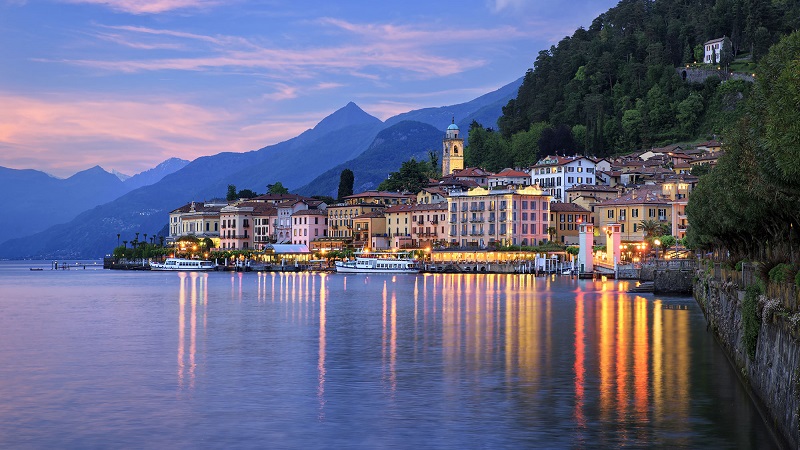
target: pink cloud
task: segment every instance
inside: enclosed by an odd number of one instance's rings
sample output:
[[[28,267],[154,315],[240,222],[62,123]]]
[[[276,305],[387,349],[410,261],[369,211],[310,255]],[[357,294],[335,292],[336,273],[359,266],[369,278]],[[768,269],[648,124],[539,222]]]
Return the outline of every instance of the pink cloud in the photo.
[[[160,99],[147,99],[85,100],[68,97],[46,98],[31,98],[0,92],[0,139],[0,166],[20,168],[34,168],[60,175],[67,175],[94,165],[99,165],[129,173],[134,173],[151,167],[165,159],[173,156],[191,160],[197,157],[227,151],[239,152],[252,150],[290,138],[313,126],[326,113],[277,117],[252,124],[248,110],[235,114],[182,102]]]
[[[158,14],[174,10],[195,9],[204,9],[219,5],[221,2],[214,0],[116,0],[112,1],[106,0],[66,0],[70,3],[83,3],[96,4],[108,7],[117,11],[134,14]]]

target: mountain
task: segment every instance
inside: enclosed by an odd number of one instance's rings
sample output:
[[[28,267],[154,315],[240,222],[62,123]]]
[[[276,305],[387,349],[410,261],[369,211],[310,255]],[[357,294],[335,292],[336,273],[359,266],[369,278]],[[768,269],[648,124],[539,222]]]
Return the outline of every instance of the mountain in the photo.
[[[402,121],[415,121],[425,123],[441,129],[446,128],[454,118],[457,125],[462,129],[467,130],[472,120],[476,120],[484,127],[497,128],[497,120],[502,114],[502,108],[507,104],[509,100],[515,98],[519,89],[523,82],[524,76],[496,90],[478,97],[468,102],[449,106],[425,108],[404,113],[391,117],[385,121],[386,126],[390,126]]]
[[[306,184],[337,161],[350,159],[362,151],[379,131],[380,120],[365,113],[354,104],[349,104],[321,121],[316,127],[289,140],[254,151],[239,153],[228,152],[199,158],[156,183],[136,189],[108,203],[84,212],[66,225],[54,227],[28,237],[10,240],[0,245],[0,258],[81,258],[98,257],[110,251],[117,243],[117,233],[121,234],[121,240],[131,240],[136,232],[154,235],[168,223],[168,212],[192,200],[201,200],[224,196],[228,184],[235,184],[238,189],[251,189],[262,193],[268,184],[279,181],[288,187]]]
[[[153,183],[184,166],[189,162],[173,158],[160,164],[155,168],[127,178],[123,181],[124,174],[104,171],[99,165],[78,173],[66,179],[60,179],[36,170],[19,170],[0,167],[0,188],[12,201],[5,208],[6,213],[0,219],[0,231],[6,240],[36,233],[56,224],[70,221],[82,212],[115,199],[128,192],[144,185]]]
[[[375,189],[391,172],[396,170],[404,162],[413,157],[419,160],[428,159],[428,150],[435,151],[438,156],[441,152],[441,144],[444,132],[428,124],[414,121],[402,121],[381,131],[376,137],[368,149],[355,158],[338,165],[322,174],[305,186],[297,189],[297,193],[304,195],[329,195],[335,198],[338,193],[338,188],[341,171],[348,168],[354,172],[354,192],[360,192],[371,189]]]
[[[126,187],[129,191],[144,186],[156,183],[166,176],[179,170],[189,164],[189,161],[177,158],[170,158],[153,168],[130,177],[122,179]],[[120,175],[115,173],[118,177]]]
[[[131,178],[131,176],[118,171],[114,169],[112,169],[110,173],[111,173],[119,178],[123,182]]]
[[[27,235],[41,231],[55,224],[70,221],[81,212],[114,199],[125,193],[125,187],[119,178],[97,166],[60,180],[37,170],[20,170],[0,167],[0,190],[8,201],[4,206],[4,214],[0,215],[0,229],[4,238],[13,238]]]
[[[289,140],[257,150],[243,153],[222,153],[197,159],[153,184],[136,189],[108,203],[84,212],[70,222],[27,237],[9,240],[0,244],[0,258],[83,258],[98,257],[110,251],[117,243],[116,234],[121,234],[121,240],[131,240],[136,232],[153,235],[166,227],[169,212],[192,200],[199,200],[223,197],[230,183],[238,188],[264,192],[267,185],[279,181],[292,190],[300,189],[308,194],[337,193],[339,173],[347,161],[360,166],[356,179],[356,189],[375,187],[390,172],[398,169],[401,163],[411,157],[426,158],[428,150],[440,151],[443,131],[453,118],[466,130],[473,117],[483,117],[482,123],[495,123],[500,114],[498,106],[504,104],[515,95],[520,79],[500,89],[460,105],[415,111],[391,118],[385,123],[365,112],[352,102],[323,119],[314,127]],[[421,117],[418,122],[404,121],[403,117]]]

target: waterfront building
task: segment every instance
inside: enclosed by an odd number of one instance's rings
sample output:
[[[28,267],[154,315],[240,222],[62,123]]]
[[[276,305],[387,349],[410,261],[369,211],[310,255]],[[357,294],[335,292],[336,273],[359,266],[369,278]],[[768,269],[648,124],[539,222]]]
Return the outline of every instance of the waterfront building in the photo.
[[[352,234],[353,238],[352,245],[357,248],[389,249],[388,240],[384,238],[386,231],[386,220],[383,211],[368,212],[358,216],[353,219],[353,229]]]
[[[269,204],[245,201],[231,204],[221,209],[220,214],[220,249],[243,250],[253,249],[252,219],[255,208],[258,207],[268,208]]]
[[[302,244],[310,247],[311,242],[318,239],[327,237],[328,227],[328,219],[326,210],[316,209],[306,209],[295,212],[291,217],[292,225],[292,244],[298,245]]]
[[[352,241],[353,218],[369,212],[381,211],[385,209],[386,205],[374,202],[364,203],[341,203],[327,207],[328,223],[328,238],[341,238],[346,244]]]
[[[170,212],[169,217],[169,234],[166,242],[171,243],[184,236],[194,236],[200,238],[210,238],[217,241],[220,235],[219,229],[220,221],[220,210],[228,204],[222,201],[214,202],[198,202],[192,201],[181,207]]]
[[[273,236],[276,243],[283,244],[293,243],[293,226],[292,215],[300,211],[310,209],[309,201],[305,199],[291,199],[274,204],[277,211],[277,220],[274,227]],[[314,201],[314,206],[321,202]]]
[[[275,228],[278,221],[278,211],[273,203],[259,202],[250,202],[254,204],[252,220],[254,224],[253,233],[253,248],[262,249],[270,244],[275,243]]]
[[[459,127],[455,125],[454,121],[448,126],[443,143],[442,166],[442,175],[445,176],[449,175],[464,168],[464,139],[459,137]]]
[[[621,241],[632,242],[641,242],[645,236],[640,222],[647,220],[652,220],[669,223],[672,212],[671,200],[662,195],[661,186],[652,185],[641,187],[619,197],[599,202],[595,206],[596,226],[603,231],[610,224],[620,224]]]
[[[569,203],[553,202],[550,206],[550,221],[549,228],[554,229],[555,241],[567,245],[579,245],[579,229],[581,224],[589,223],[593,223],[593,217],[589,210],[574,203]]]
[[[449,238],[451,245],[477,247],[484,248],[490,244],[513,245],[534,245],[546,240],[548,236],[547,231],[549,220],[549,204],[552,198],[537,186],[528,186],[523,188],[515,188],[490,190],[482,188],[471,189],[467,192],[453,192],[448,199],[449,229]]]
[[[596,171],[603,171],[610,170],[611,166],[610,162],[604,159],[597,160],[582,156],[565,157],[561,156],[549,156],[538,161],[531,169],[531,175],[532,183],[538,185],[546,194],[551,196],[554,201],[567,202],[566,190],[574,186],[584,184],[592,185],[597,184]]]
[[[410,212],[412,225],[411,230],[412,246],[416,248],[432,248],[446,244],[449,238],[446,229],[447,201],[437,203],[413,205]]]
[[[384,210],[384,215],[386,219],[386,237],[389,241],[389,246],[395,248],[412,247],[413,243],[411,235],[412,221],[412,213],[414,209],[414,205],[395,205]]]

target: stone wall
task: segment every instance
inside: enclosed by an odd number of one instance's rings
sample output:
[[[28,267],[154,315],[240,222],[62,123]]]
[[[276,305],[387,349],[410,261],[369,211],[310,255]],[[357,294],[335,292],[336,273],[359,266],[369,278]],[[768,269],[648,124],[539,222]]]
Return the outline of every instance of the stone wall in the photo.
[[[800,443],[800,431],[798,419],[800,412],[800,336],[795,325],[796,317],[780,313],[780,301],[761,296],[759,300],[758,317],[760,324],[755,353],[753,360],[747,354],[743,338],[742,302],[744,298],[744,291],[740,291],[734,283],[714,278],[711,273],[699,270],[694,280],[694,295],[704,312],[709,325],[759,407],[768,424],[788,448],[797,448]]]
[[[653,274],[654,288],[654,293],[664,293],[669,294],[688,293],[692,292],[693,287],[692,282],[694,275],[694,271],[674,269],[656,269]]]
[[[750,82],[754,82],[754,77],[751,75],[740,73],[725,73],[714,68],[709,68],[695,67],[689,68],[679,67],[675,70],[683,80],[689,83],[703,83],[708,78],[717,78],[723,81],[730,80],[742,80]]]

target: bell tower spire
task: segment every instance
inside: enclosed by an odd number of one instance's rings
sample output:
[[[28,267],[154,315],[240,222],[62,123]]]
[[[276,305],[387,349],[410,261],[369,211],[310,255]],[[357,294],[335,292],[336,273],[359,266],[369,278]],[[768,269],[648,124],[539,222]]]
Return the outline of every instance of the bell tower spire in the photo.
[[[454,116],[450,124],[447,129],[445,137],[443,141],[442,170],[442,175],[445,176],[449,175],[456,171],[464,169],[464,157],[463,152],[464,148],[463,144],[464,140],[459,137],[459,127],[454,123]]]

